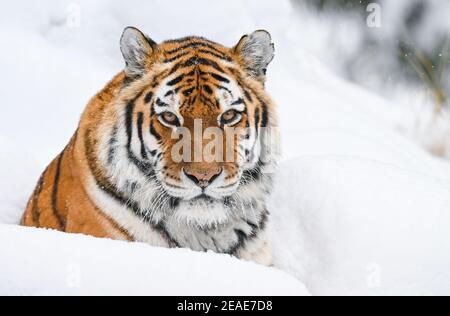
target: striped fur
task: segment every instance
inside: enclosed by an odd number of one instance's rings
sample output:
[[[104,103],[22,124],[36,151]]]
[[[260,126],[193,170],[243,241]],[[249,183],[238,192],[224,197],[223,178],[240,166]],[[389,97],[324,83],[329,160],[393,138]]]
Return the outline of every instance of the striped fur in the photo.
[[[271,253],[267,235],[269,214],[265,204],[271,189],[271,171],[274,163],[261,160],[262,153],[276,150],[276,144],[267,144],[261,135],[263,127],[276,130],[277,122],[273,103],[264,90],[266,67],[273,57],[273,45],[267,32],[259,31],[244,37],[234,48],[228,48],[200,37],[188,37],[157,44],[135,29],[127,28],[122,39],[122,50],[127,66],[89,102],[76,132],[64,150],[44,171],[30,199],[22,221],[23,225],[122,240],[146,242],[156,246],[189,248],[199,251],[211,250],[270,265]],[[217,127],[225,131],[230,128],[221,118],[230,108],[241,119],[232,126],[245,129],[246,137],[237,137],[233,152],[234,162],[206,162],[204,158],[194,162],[174,162],[171,151],[177,142],[171,135],[182,127],[190,131],[195,130],[195,119],[202,119],[202,132],[209,127]],[[213,168],[223,170],[209,187],[201,189],[186,176],[185,170],[191,169],[209,172]],[[176,118],[171,126],[161,118],[168,111]]]

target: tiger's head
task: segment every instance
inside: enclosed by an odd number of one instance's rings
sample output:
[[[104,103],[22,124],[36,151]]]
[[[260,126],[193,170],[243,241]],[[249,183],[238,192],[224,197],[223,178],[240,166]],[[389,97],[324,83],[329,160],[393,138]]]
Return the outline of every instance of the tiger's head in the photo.
[[[268,191],[269,180],[264,176],[264,169],[273,163],[269,159],[262,159],[265,154],[274,152],[273,142],[267,139],[265,129],[275,129],[276,121],[273,104],[264,89],[267,67],[274,57],[274,46],[267,31],[258,31],[242,37],[238,44],[230,49],[201,37],[190,37],[162,42],[158,44],[137,29],[129,27],[125,29],[121,39],[121,50],[126,63],[124,84],[118,98],[118,116],[123,120],[125,145],[127,152],[124,158],[138,171],[130,172],[130,167],[124,167],[123,161],[117,161],[114,166],[116,176],[120,172],[120,190],[130,192],[132,198],[149,208],[163,206],[174,212],[178,209],[178,217],[197,221],[201,217],[212,217],[215,222],[226,219],[232,208],[239,204],[262,198]]]

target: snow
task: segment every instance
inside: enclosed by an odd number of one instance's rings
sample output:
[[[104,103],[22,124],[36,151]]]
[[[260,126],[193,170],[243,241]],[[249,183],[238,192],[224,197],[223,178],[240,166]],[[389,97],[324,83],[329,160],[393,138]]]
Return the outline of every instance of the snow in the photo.
[[[448,230],[450,223],[450,194],[450,183],[403,169],[396,166],[360,158],[336,157],[300,158],[289,162],[281,170],[279,185],[284,190],[277,190],[271,208],[276,211],[274,232],[277,266],[296,275],[303,280],[312,294],[329,295],[448,295],[450,275],[448,268],[450,260],[450,242]]]
[[[77,235],[71,236],[57,232],[23,228],[15,226],[3,226],[0,231],[0,255],[8,260],[2,260],[0,278],[0,294],[17,295],[190,295],[205,296],[213,294],[221,296],[240,295],[246,296],[253,295],[263,296],[272,295],[308,295],[308,291],[295,278],[275,269],[269,269],[253,263],[241,262],[229,256],[198,253],[180,249],[174,250],[152,248],[146,244],[118,242]],[[9,242],[14,235],[14,243]]]
[[[0,135],[0,173],[1,177],[0,186],[0,223],[10,224],[14,224],[18,222],[21,212],[25,209],[26,203],[35,185],[35,181],[41,172],[39,164],[33,159],[31,155],[23,150],[23,146],[16,145]]]
[[[2,70],[0,132],[0,246],[0,268],[0,294],[81,294],[280,295],[330,294],[407,295],[450,294],[450,163],[433,157],[418,145],[413,135],[405,136],[401,129],[410,129],[410,112],[338,77],[326,65],[317,51],[327,39],[325,27],[297,19],[289,1],[256,0],[220,3],[203,0],[191,0],[192,5],[162,1],[102,1],[47,1],[34,4],[23,1],[7,2],[0,14],[0,66]],[[268,90],[278,103],[284,155],[271,204],[272,228],[276,268],[268,268],[237,260],[224,255],[195,253],[187,250],[160,249],[137,243],[133,244],[21,227],[16,226],[41,171],[64,146],[76,128],[80,114],[90,97],[123,67],[118,43],[122,29],[128,25],[138,26],[157,41],[192,34],[202,35],[231,46],[245,33],[258,29],[269,29],[276,44],[277,54],[268,74]],[[66,14],[81,10],[79,27],[70,27],[65,24]]]

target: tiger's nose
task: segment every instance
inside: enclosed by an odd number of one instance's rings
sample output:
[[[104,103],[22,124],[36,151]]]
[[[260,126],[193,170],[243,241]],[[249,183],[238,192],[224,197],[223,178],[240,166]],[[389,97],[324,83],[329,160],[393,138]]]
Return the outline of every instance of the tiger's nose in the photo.
[[[183,171],[188,178],[192,181],[198,186],[203,189],[207,188],[216,179],[220,176],[223,170],[222,168],[202,169],[204,170],[198,169],[192,169],[187,168],[183,169]]]

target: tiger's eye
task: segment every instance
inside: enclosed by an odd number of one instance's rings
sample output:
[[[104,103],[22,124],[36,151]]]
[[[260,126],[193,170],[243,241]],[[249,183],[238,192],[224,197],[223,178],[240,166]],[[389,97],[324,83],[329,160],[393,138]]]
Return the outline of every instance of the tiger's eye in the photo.
[[[230,110],[226,112],[222,115],[222,120],[224,124],[228,124],[231,123],[236,120],[239,114],[236,110]]]
[[[178,119],[176,115],[170,112],[165,112],[160,115],[161,119],[167,124],[170,125],[179,125]]]

